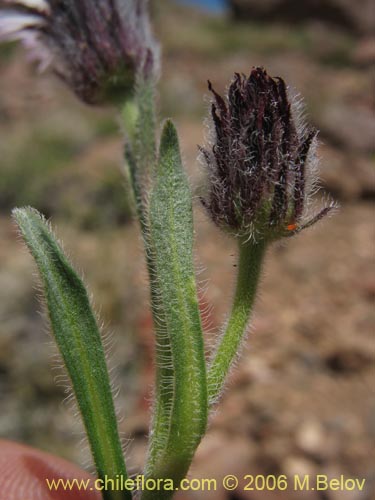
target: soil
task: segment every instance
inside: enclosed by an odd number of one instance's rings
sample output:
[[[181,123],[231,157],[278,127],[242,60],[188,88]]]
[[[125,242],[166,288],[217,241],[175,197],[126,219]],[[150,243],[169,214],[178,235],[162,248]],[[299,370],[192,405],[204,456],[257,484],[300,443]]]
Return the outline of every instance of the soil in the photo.
[[[160,100],[161,115],[174,117],[180,133],[182,151],[194,190],[198,190],[203,176],[197,160],[197,144],[203,144],[206,130],[201,120],[207,110],[206,81],[212,79],[218,91],[224,90],[234,71],[248,72],[252,65],[264,65],[272,75],[281,75],[306,98],[308,119],[320,128],[322,195],[334,197],[341,206],[333,216],[289,241],[270,248],[264,266],[262,283],[249,334],[194,461],[190,477],[218,479],[217,492],[191,492],[175,497],[182,499],[249,500],[371,500],[375,491],[373,454],[375,433],[374,364],[374,311],[375,279],[373,256],[374,245],[373,104],[369,63],[355,58],[363,40],[351,39],[345,53],[329,61],[304,42],[295,46],[293,27],[285,32],[284,46],[272,47],[272,36],[278,41],[284,27],[265,27],[255,49],[235,42],[223,52],[222,37],[232,40],[234,26],[180,7],[158,13],[158,32],[166,44]],[[56,385],[52,341],[36,295],[32,261],[20,242],[10,217],[10,206],[0,203],[0,436],[28,443],[85,465],[89,454],[81,451],[82,429],[69,404],[61,404],[67,388]],[[52,223],[74,263],[83,273],[114,345],[111,357],[120,391],[116,401],[123,416],[119,427],[127,443],[131,471],[141,471],[147,443],[153,373],[153,336],[141,245],[137,226],[129,218],[94,229],[84,227],[57,207],[51,206]],[[90,128],[112,114],[82,107],[52,76],[36,76],[26,62],[19,48],[9,56],[2,56],[0,67],[0,145],[15,154],[22,137],[30,138],[35,127],[47,127],[51,116],[59,118],[54,126],[58,135],[61,123],[79,137],[79,146],[38,197],[41,207],[52,193],[71,193],[67,199],[71,214],[80,209],[80,193],[88,180],[99,183],[109,168],[117,173],[121,163],[121,138],[118,132],[95,135]],[[236,270],[234,243],[211,225],[197,202],[195,207],[197,268],[200,272],[202,309],[209,306],[207,345],[212,345],[227,317]],[[245,475],[302,475],[306,474],[366,478],[365,491],[244,491]],[[221,488],[222,478],[230,473],[242,478],[239,489],[230,493]],[[27,160],[20,168],[19,183],[28,170]],[[314,24],[308,29],[318,38],[323,36]],[[333,32],[330,46],[340,43]],[[40,177],[50,179],[48,168]],[[5,161],[0,169],[7,172]]]

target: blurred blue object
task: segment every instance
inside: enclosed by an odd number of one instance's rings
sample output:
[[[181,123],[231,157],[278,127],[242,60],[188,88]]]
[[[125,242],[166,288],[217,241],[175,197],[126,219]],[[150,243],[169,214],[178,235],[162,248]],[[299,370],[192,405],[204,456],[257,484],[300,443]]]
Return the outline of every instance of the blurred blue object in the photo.
[[[175,0],[179,3],[182,3],[188,5],[192,5],[197,7],[201,7],[202,9],[207,10],[219,12],[224,10],[227,6],[227,0]]]

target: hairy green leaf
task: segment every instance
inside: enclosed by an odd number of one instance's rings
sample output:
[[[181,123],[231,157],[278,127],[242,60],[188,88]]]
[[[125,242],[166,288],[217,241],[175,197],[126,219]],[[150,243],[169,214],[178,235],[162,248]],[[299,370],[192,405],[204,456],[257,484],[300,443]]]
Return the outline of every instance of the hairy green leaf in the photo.
[[[164,369],[169,369],[170,382],[168,388],[173,391],[169,409],[170,413],[168,421],[164,422],[164,429],[161,435],[165,448],[159,447],[157,456],[151,457],[154,461],[145,468],[149,477],[161,477],[173,479],[177,485],[187,472],[194,453],[206,429],[207,417],[207,396],[206,373],[202,330],[197,297],[193,261],[193,224],[191,195],[187,179],[182,166],[176,130],[172,122],[167,121],[163,131],[155,186],[151,194],[150,207],[150,237],[155,267],[155,276],[158,294],[158,300],[163,312],[166,330],[164,335],[170,345],[158,347],[166,349]],[[169,492],[144,492],[143,499],[169,499]],[[161,429],[155,428],[153,432],[153,439],[158,440]],[[159,359],[163,359],[160,351]]]
[[[84,285],[67,260],[44,219],[36,210],[30,208],[14,209],[13,214],[23,237],[35,260],[42,280],[49,316],[56,341],[70,378],[86,430],[96,466],[99,478],[115,478],[118,474],[126,477],[126,470],[119,438],[116,418],[106,363],[99,330]],[[131,492],[117,492],[105,491],[103,497],[109,500],[131,500]]]
[[[168,438],[173,392],[173,371],[172,357],[169,340],[166,334],[166,323],[163,303],[159,300],[160,294],[157,283],[153,249],[149,229],[147,195],[148,185],[155,176],[156,164],[155,130],[154,87],[154,82],[145,82],[140,79],[135,87],[135,98],[134,105],[137,111],[130,113],[127,105],[122,113],[128,137],[128,141],[125,146],[125,157],[128,167],[129,176],[145,248],[146,260],[150,283],[150,290],[151,306],[155,331],[156,357],[156,371],[152,421],[149,440],[149,447],[146,474],[153,469],[159,455],[164,452]]]

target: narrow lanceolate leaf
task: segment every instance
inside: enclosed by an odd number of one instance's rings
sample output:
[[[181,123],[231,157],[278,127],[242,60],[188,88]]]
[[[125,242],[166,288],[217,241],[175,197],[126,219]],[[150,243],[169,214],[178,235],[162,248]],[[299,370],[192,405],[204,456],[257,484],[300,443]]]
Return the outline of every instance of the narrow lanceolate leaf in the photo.
[[[171,359],[173,366],[169,367],[172,380],[171,387],[173,391],[169,419],[165,424],[167,428],[167,437],[164,428],[161,438],[166,444],[146,467],[148,477],[172,479],[177,487],[182,478],[186,475],[194,453],[206,428],[207,416],[207,390],[203,338],[197,297],[193,264],[193,228],[191,195],[188,183],[182,167],[176,130],[171,122],[167,122],[162,135],[159,162],[156,179],[156,184],[151,194],[150,207],[150,233],[160,305],[164,314],[166,330],[164,334],[170,344],[170,351],[166,352],[166,360]],[[144,492],[142,499],[170,499],[170,492]],[[153,439],[157,442],[161,428],[153,428]]]
[[[141,186],[137,180],[137,162],[128,144],[125,148],[125,157],[128,163],[130,178],[145,249],[146,260],[150,283],[150,298],[155,332],[156,358],[156,371],[152,420],[149,445],[146,475],[148,470],[152,470],[160,453],[164,452],[168,436],[170,415],[172,406],[173,388],[173,366],[169,340],[166,334],[166,324],[163,304],[160,299],[160,294],[156,277],[154,257],[148,223],[146,207],[144,206]]]
[[[154,254],[149,230],[148,211],[145,193],[149,191],[147,185],[155,175],[156,165],[155,126],[154,83],[150,81],[145,81],[139,78],[135,90],[135,100],[132,105],[128,102],[125,106],[123,112],[123,118],[129,141],[125,146],[125,157],[128,167],[129,177],[132,189],[144,244],[150,284],[150,292],[151,306],[154,324],[156,352],[156,371],[153,409],[146,474],[154,469],[155,464],[160,454],[164,452],[169,433],[169,424],[172,405],[174,388],[173,383],[173,368],[170,344],[166,331],[166,324],[163,303],[159,300],[160,294],[156,277]]]
[[[13,213],[22,235],[36,262],[42,281],[49,315],[54,335],[65,365],[69,375],[90,443],[99,478],[115,478],[118,474],[126,477],[126,470],[119,438],[115,413],[103,348],[99,331],[95,318],[90,306],[88,295],[82,282],[67,260],[42,216],[35,209],[15,209]],[[131,492],[117,492],[105,491],[103,497],[109,500],[131,500]]]

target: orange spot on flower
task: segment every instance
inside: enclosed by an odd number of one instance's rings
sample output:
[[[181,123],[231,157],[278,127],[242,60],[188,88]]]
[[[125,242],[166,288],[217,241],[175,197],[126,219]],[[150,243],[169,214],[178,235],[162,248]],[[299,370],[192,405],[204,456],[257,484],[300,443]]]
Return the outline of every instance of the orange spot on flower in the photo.
[[[293,231],[297,228],[297,224],[295,223],[291,224],[290,223],[287,227],[288,232],[289,231]]]

